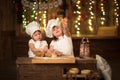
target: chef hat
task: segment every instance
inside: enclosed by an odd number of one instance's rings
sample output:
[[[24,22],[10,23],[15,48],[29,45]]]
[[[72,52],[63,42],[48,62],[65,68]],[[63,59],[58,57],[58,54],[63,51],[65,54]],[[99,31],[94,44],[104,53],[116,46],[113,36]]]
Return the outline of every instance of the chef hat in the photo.
[[[50,21],[49,19],[47,26],[45,30],[46,34],[47,37],[52,38],[53,37],[52,33],[52,29],[54,26],[58,26],[61,27],[61,22],[59,20],[55,19],[51,19]]]
[[[29,23],[26,28],[26,33],[32,37],[33,33],[38,30],[40,30],[40,25],[35,21],[33,21]]]

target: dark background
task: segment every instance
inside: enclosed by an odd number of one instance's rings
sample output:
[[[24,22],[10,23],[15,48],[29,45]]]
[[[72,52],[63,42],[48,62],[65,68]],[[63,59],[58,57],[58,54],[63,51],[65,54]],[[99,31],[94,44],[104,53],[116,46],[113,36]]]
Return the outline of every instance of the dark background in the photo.
[[[27,57],[28,46],[27,43],[29,39],[29,37],[28,36],[24,36],[24,34],[20,34],[19,31],[20,31],[18,27],[15,26],[19,25],[21,24],[17,24],[16,13],[15,1],[11,0],[3,0],[5,1],[0,0],[0,80],[17,80],[17,74],[15,60],[16,62],[17,57]],[[120,62],[119,64],[120,58],[120,30],[119,28],[118,31],[118,35],[117,37],[113,37],[89,38],[90,42],[91,57],[92,55],[93,57],[97,54],[101,55],[103,57],[107,60],[110,65],[112,69],[112,80],[120,80],[119,74],[120,70]],[[82,38],[74,38],[73,41],[74,50],[75,56],[78,56],[79,54],[79,47],[81,39]],[[49,41],[51,40],[47,39],[49,43]],[[120,28],[120,26],[118,27]]]

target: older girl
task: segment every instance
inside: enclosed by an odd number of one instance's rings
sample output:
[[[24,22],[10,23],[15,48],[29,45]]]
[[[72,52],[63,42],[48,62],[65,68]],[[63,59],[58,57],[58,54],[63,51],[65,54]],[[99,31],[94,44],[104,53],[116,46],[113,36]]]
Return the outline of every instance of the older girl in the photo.
[[[66,19],[61,22],[60,21],[55,19],[51,19],[50,21],[49,19],[46,29],[46,36],[50,38],[54,38],[53,39],[50,44],[49,52],[54,52],[58,55],[73,55],[73,49],[71,35],[69,29],[67,25],[67,20]]]

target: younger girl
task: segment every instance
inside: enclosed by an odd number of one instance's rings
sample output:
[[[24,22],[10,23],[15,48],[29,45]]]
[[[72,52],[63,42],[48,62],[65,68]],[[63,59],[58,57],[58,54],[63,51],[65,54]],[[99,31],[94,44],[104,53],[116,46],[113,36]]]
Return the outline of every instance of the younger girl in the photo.
[[[29,49],[28,53],[29,57],[42,56],[44,56],[44,53],[47,52],[48,46],[47,42],[44,40],[42,40],[42,34],[39,27],[41,26],[36,22],[34,21],[30,23],[29,23],[26,28],[26,33],[31,36],[31,39],[29,41],[28,46],[29,44]]]
[[[45,31],[46,31],[46,36],[50,38],[54,38],[53,39],[50,44],[49,53],[53,53],[54,52],[58,55],[73,55],[73,49],[71,35],[69,29],[67,25],[67,20],[63,20],[62,23],[58,20],[54,19],[50,19],[52,20],[49,20]]]

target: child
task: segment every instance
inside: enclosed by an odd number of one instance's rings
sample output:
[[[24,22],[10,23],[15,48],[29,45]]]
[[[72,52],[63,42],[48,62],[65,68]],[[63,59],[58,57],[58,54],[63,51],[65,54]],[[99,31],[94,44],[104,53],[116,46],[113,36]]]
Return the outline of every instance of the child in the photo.
[[[67,25],[67,19],[62,20],[62,24],[59,20],[54,19],[50,19],[52,20],[49,20],[45,31],[46,31],[46,36],[50,38],[54,38],[53,39],[50,44],[49,53],[51,53],[55,52],[55,54],[59,55],[57,56],[62,55],[73,55],[73,49],[71,35],[69,29]]]
[[[42,56],[44,56],[44,53],[47,52],[48,46],[47,42],[44,40],[42,40],[42,32],[41,32],[39,27],[41,26],[36,22],[34,21],[32,22],[31,22],[27,25],[26,29],[26,33],[30,36],[31,36],[31,39],[29,41],[28,46],[29,44],[29,49],[28,53],[29,57]]]

